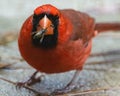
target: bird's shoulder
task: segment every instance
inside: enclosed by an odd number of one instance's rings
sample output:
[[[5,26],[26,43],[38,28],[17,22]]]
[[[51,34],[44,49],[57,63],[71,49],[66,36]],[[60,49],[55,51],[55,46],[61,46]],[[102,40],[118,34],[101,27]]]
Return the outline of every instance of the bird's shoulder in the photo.
[[[61,10],[61,12],[64,16],[70,20],[73,26],[73,31],[71,37],[72,40],[82,39],[84,42],[89,41],[87,40],[91,39],[92,36],[94,32],[95,22],[94,18],[93,18],[87,14],[83,12],[78,11],[71,9],[63,9],[65,10]]]

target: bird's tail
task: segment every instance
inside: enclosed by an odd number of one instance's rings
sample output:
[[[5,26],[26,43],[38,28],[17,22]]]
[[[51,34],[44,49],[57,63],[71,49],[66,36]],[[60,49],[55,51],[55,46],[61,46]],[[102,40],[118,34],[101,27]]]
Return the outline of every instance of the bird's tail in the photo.
[[[119,31],[120,31],[120,23],[97,23],[95,26],[95,30],[99,32],[98,33],[104,32],[107,31],[105,32],[110,31],[116,31],[114,32]]]

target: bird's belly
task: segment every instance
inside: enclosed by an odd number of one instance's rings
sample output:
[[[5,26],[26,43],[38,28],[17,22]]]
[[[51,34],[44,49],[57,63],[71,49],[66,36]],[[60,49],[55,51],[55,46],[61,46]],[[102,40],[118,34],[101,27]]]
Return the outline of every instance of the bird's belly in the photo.
[[[89,47],[84,48],[83,46],[82,48],[80,44],[77,44],[80,42],[76,42],[76,43],[65,45],[67,46],[57,46],[57,48],[49,50],[45,50],[35,49],[32,48],[31,50],[35,50],[30,52],[30,47],[28,51],[28,47],[26,51],[27,52],[23,52],[24,54],[24,56],[23,56],[26,61],[32,66],[38,70],[42,72],[49,73],[57,73],[64,72],[76,69],[81,69],[83,65],[90,53],[91,49],[91,41],[88,46]]]

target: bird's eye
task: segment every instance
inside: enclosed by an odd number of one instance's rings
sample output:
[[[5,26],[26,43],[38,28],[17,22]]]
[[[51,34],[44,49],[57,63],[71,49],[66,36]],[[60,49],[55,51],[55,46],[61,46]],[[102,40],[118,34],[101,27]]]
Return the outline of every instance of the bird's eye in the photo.
[[[54,25],[52,24],[51,23],[50,27],[54,28]]]
[[[39,24],[35,27],[37,27],[37,30],[41,30],[42,28],[40,24]]]

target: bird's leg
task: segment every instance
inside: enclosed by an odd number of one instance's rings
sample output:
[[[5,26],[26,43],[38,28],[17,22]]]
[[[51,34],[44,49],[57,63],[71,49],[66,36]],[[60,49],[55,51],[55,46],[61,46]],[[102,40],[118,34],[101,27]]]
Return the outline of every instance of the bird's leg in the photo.
[[[37,70],[36,72],[34,72],[30,78],[26,81],[24,82],[19,82],[17,83],[17,87],[22,87],[24,85],[28,85],[29,86],[41,81],[41,78],[44,76],[42,75],[38,76],[40,77],[36,77],[36,76],[38,72]]]
[[[78,79],[79,78],[80,70],[77,70],[74,74],[74,75],[70,82],[66,85],[65,89],[68,89],[70,87],[76,87],[75,84],[75,83]]]
[[[58,94],[70,92],[72,90],[76,87],[76,81],[78,80],[80,72],[80,70],[77,70],[74,74],[73,78],[71,80],[64,88],[55,90],[53,93],[54,94]]]

